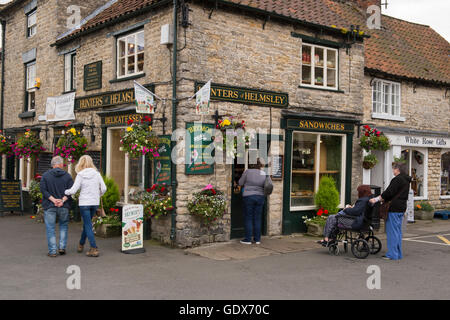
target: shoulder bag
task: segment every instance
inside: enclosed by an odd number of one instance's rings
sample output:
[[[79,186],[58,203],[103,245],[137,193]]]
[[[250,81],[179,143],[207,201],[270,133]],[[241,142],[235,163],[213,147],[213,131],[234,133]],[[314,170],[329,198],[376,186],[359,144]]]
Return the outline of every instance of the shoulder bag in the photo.
[[[409,188],[410,183],[406,183],[408,184],[395,196],[390,201],[386,201],[381,204],[379,211],[380,218],[386,221],[388,217],[389,212],[390,204],[395,200],[408,188]]]
[[[264,195],[267,196],[271,195],[273,191],[273,184],[270,179],[270,176],[268,175],[266,175],[266,177],[264,185]]]

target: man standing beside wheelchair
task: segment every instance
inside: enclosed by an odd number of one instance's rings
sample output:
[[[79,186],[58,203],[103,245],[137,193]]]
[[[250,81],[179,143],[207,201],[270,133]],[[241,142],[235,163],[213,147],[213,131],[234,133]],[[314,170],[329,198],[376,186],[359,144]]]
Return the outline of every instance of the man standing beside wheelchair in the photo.
[[[394,178],[391,181],[387,189],[379,196],[370,200],[371,205],[379,202],[383,203],[380,213],[381,217],[385,220],[386,225],[387,243],[388,250],[386,254],[383,258],[389,260],[398,260],[402,259],[402,227],[403,217],[406,211],[411,179],[407,174],[406,165],[400,162],[394,162],[392,166]]]

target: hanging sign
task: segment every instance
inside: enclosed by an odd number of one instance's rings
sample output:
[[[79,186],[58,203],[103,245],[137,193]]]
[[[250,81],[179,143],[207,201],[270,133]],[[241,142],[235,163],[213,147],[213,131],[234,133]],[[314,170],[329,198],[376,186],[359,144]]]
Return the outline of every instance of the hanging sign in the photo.
[[[137,113],[146,114],[154,114],[155,110],[155,107],[154,94],[150,91],[135,81],[134,83],[135,89],[135,95],[136,111]]]
[[[143,211],[143,205],[125,205],[122,210],[122,252],[143,248],[143,224],[144,220]]]
[[[75,100],[75,92],[56,97],[48,97],[46,105],[46,120],[49,122],[65,121],[70,120],[74,120],[75,118],[74,110]]]
[[[23,212],[23,202],[21,185],[21,181],[4,180],[0,180],[0,211],[9,211],[14,212],[12,211]]]
[[[160,157],[156,158],[154,162],[154,184],[171,184],[171,171],[172,167],[171,158],[171,135],[166,135],[164,136],[160,136],[159,139],[160,143],[158,148],[158,152]]]
[[[208,81],[196,94],[196,114],[199,115],[208,115],[210,112],[209,105],[210,107],[211,87],[211,81]]]
[[[187,152],[186,159],[185,171],[187,175],[214,174],[214,169],[212,155],[204,150],[212,144],[212,136],[215,125],[213,124],[207,124],[187,123],[186,126],[189,136],[186,147]]]

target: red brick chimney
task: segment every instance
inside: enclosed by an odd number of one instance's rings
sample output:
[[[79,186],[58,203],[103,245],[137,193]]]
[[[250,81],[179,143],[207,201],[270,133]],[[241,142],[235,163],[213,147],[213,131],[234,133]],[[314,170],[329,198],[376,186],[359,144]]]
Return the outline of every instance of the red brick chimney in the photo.
[[[352,2],[356,4],[359,7],[365,12],[366,12],[368,7],[372,5],[376,5],[380,7],[381,7],[381,0],[350,0],[350,2]]]

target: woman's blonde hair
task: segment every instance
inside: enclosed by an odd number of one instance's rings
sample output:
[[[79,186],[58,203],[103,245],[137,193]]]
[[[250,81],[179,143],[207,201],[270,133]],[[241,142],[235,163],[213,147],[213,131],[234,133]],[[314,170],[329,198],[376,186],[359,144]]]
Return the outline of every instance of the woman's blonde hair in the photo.
[[[92,158],[88,155],[84,155],[79,159],[78,163],[75,168],[76,173],[78,173],[83,170],[89,168],[97,169],[94,164]]]

